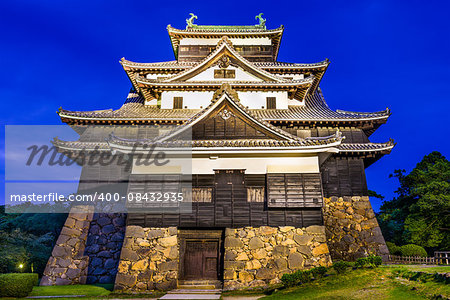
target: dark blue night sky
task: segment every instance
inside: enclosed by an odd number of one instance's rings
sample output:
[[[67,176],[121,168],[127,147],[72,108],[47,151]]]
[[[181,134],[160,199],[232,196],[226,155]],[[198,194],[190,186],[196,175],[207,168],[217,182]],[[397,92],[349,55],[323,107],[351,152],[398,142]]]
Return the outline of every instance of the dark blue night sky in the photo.
[[[393,113],[389,120],[370,139],[375,142],[383,142],[393,137],[398,144],[391,154],[384,157],[366,170],[369,188],[391,199],[397,186],[396,180],[387,178],[392,171],[400,168],[410,171],[423,156],[436,149],[448,157],[449,140],[448,136],[450,80],[449,2],[444,1],[245,1],[49,1],[1,1],[0,6],[0,95],[2,102],[1,116],[2,124],[62,124],[55,111],[60,107],[72,110],[85,110],[119,108],[123,102],[131,85],[119,62],[121,57],[140,62],[151,62],[173,60],[173,54],[166,28],[168,24],[178,28],[185,28],[185,20],[191,11],[198,16],[197,24],[251,25],[256,23],[254,16],[263,11],[269,29],[283,24],[285,28],[278,59],[287,62],[312,63],[329,58],[332,62],[320,86],[331,108],[358,111],[378,111],[389,107]],[[377,211],[381,201],[372,198],[372,205]],[[2,156],[4,147],[2,125]],[[4,169],[3,158],[0,167]]]

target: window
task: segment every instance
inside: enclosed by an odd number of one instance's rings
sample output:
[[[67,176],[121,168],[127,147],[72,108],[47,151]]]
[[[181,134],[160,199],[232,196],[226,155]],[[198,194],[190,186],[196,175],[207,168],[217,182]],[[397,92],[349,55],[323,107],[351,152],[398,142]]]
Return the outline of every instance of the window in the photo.
[[[264,194],[265,188],[263,187],[247,187],[247,202],[264,202]]]
[[[192,187],[192,189],[183,189],[184,201],[187,202],[195,202],[208,203],[212,202],[212,188],[208,187]]]
[[[173,100],[173,109],[182,109],[183,107],[183,97],[174,97]]]
[[[276,109],[276,97],[267,97],[266,100],[266,108],[269,109]]]
[[[235,70],[217,69],[218,70],[214,70],[214,78],[235,78]]]
[[[286,174],[267,174],[267,203],[269,208],[312,207],[322,207],[322,196],[321,175],[318,173],[301,174],[297,173],[290,173]]]

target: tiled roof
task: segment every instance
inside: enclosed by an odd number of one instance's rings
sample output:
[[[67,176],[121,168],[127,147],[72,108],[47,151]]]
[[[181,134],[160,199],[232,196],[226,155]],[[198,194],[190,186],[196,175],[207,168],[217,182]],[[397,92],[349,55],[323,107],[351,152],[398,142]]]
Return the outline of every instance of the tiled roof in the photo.
[[[136,69],[160,69],[164,68],[171,69],[188,69],[199,63],[197,62],[179,62],[175,60],[171,61],[148,63],[143,63],[130,61],[122,58],[120,62],[124,67],[128,67]],[[317,63],[299,63],[277,62],[251,62],[256,66],[262,69],[272,69],[276,68],[285,69],[298,69],[296,68],[305,69],[312,69],[321,68],[325,67],[329,65],[329,60],[325,60]]]
[[[186,34],[193,33],[202,33],[215,34],[217,33],[224,34],[228,33],[233,34],[250,33],[248,34],[256,33],[254,34],[263,33],[278,33],[284,31],[284,27],[282,24],[280,27],[273,29],[267,29],[263,27],[256,25],[243,26],[211,25],[196,25],[192,27],[188,27],[185,29],[177,29],[168,24],[167,29],[170,33]]]
[[[223,82],[218,80],[204,81],[172,81],[162,80],[154,79],[150,79],[136,75],[136,81],[141,84],[157,86],[221,86]],[[311,84],[315,78],[312,76],[306,78],[297,80],[283,80],[282,82],[268,81],[238,81],[236,80],[227,82],[231,85],[234,86],[277,86],[281,87],[290,86],[295,86],[305,84]]]
[[[266,121],[334,121],[359,121],[386,120],[390,114],[389,108],[383,111],[370,113],[364,113],[337,111],[331,110],[326,103],[320,91],[316,91],[314,95],[306,97],[304,106],[290,106],[289,109],[275,109],[271,110],[265,109],[249,109],[254,115]],[[120,108],[116,110],[78,111],[72,111],[60,109],[58,113],[62,119],[87,120],[93,121],[97,120],[160,121],[186,121],[200,111],[199,109],[160,109],[154,106],[145,106],[143,96],[134,95],[136,96],[128,98],[124,105]]]
[[[387,119],[391,113],[389,109],[382,111],[369,113],[351,112],[337,110],[335,111],[331,110],[325,101],[321,91],[317,91],[312,95],[308,95],[305,99],[305,106],[292,106],[284,110],[267,110],[262,109],[254,110],[254,113],[266,121],[342,121],[357,121],[366,120]]]
[[[343,143],[338,147],[341,153],[342,152],[374,152],[383,151],[385,150],[390,151],[395,145],[394,141],[390,140],[389,142],[383,143],[371,143],[373,142],[365,143]]]
[[[271,139],[256,139],[220,140],[195,140],[187,142],[188,141],[173,141],[157,143],[160,146],[170,146],[174,147],[181,146],[208,148],[206,147],[237,147],[241,148],[248,147],[296,147],[300,146],[305,147],[312,147],[325,144],[336,143],[336,139],[334,135],[321,140],[326,142],[324,143],[317,139],[305,139],[304,143],[297,141],[283,141]],[[366,143],[344,144],[336,145],[340,153],[357,152],[375,152],[390,151],[395,145],[392,140],[386,143]],[[51,143],[61,150],[92,150],[96,149],[100,151],[103,150],[107,151],[111,149],[107,142],[93,142],[71,141],[65,141],[55,138]],[[137,143],[141,145],[145,144],[147,141],[138,141],[131,139],[125,139],[112,135],[108,142],[118,145],[133,145]]]

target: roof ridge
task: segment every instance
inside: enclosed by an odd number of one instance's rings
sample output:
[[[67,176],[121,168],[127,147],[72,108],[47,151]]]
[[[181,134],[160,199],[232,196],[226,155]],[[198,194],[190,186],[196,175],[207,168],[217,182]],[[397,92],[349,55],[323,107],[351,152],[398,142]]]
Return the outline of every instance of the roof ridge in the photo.
[[[178,33],[193,33],[197,32],[206,33],[210,32],[211,33],[237,33],[235,34],[244,33],[275,33],[279,31],[284,30],[283,24],[276,28],[270,29],[265,28],[258,25],[201,25],[193,24],[197,26],[189,27],[185,29],[179,29],[172,26],[169,23],[166,28],[170,33],[170,31]]]

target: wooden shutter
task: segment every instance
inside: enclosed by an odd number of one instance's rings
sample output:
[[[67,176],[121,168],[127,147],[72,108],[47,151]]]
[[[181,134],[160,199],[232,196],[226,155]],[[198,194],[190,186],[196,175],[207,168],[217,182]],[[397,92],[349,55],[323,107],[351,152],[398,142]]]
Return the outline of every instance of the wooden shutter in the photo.
[[[286,197],[285,182],[285,178],[284,174],[268,174],[267,177],[268,202],[268,207],[286,207]]]
[[[277,208],[315,207],[322,207],[322,191],[320,173],[315,174],[267,174],[268,207]]]
[[[174,97],[173,100],[173,108],[176,109],[182,109],[183,107],[183,97]]]
[[[267,97],[266,100],[266,108],[269,109],[276,109],[276,97]]]

